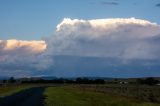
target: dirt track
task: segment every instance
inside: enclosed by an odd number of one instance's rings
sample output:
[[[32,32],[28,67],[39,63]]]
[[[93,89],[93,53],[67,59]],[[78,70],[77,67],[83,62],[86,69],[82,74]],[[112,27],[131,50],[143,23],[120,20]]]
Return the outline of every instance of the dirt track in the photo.
[[[31,88],[20,92],[12,95],[10,96],[8,96],[4,98],[0,98],[0,106],[44,106],[43,102],[44,96],[43,98],[43,93],[45,88],[43,87],[34,87],[36,88]]]

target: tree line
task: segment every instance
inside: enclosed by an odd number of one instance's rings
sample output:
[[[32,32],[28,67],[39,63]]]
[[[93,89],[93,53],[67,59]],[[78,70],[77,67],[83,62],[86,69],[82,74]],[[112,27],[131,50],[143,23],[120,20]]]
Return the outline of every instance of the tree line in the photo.
[[[64,84],[62,83],[76,84],[104,84],[105,82],[105,80],[101,79],[95,79],[81,78],[76,78],[75,80],[60,78],[56,78],[58,79],[47,80],[43,79],[35,80],[21,81],[21,83],[57,83]]]
[[[145,79],[140,79],[140,78],[135,81],[139,84],[141,84],[151,85],[155,85],[159,83],[160,83],[160,81],[155,79],[155,78],[150,77]]]
[[[100,79],[90,79],[86,77],[87,78],[81,77],[79,77],[75,79],[71,79],[59,78],[51,79],[51,80],[39,78],[29,78],[25,80],[21,79],[15,79],[14,77],[10,77],[8,80],[4,80],[0,82],[3,83],[57,83],[61,84],[65,83],[72,84],[106,84],[104,83],[108,84],[114,82],[112,83],[118,84],[118,81],[115,83],[115,81],[109,81],[102,79],[98,78]],[[143,84],[148,85],[156,85],[160,83],[160,81],[154,78],[150,77],[151,78],[144,78],[146,79],[139,78],[134,82],[136,83],[130,83],[129,81],[129,84],[134,84],[137,83],[135,84],[145,85]],[[121,82],[120,80],[119,83]]]

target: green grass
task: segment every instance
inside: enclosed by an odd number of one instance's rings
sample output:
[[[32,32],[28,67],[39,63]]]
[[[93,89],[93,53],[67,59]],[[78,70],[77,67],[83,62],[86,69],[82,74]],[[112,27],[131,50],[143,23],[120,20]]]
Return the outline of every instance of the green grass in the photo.
[[[132,99],[121,97],[110,95],[106,95],[108,94],[101,93],[90,91],[84,91],[77,88],[65,87],[48,87],[44,93],[45,97],[46,95],[45,104],[47,106],[160,106],[159,104],[148,103],[146,102],[142,102]]]
[[[33,86],[31,85],[9,85],[11,86],[6,86],[0,87],[0,97],[3,97],[16,93],[29,88]]]
[[[134,98],[140,101],[149,102],[160,103],[160,88],[159,86],[155,86],[139,85],[140,86],[135,85],[131,85],[125,84],[127,85],[117,84],[113,85],[111,84],[108,84],[104,85],[75,85],[73,86],[82,90],[92,91],[105,93],[118,96],[123,96],[131,98]]]

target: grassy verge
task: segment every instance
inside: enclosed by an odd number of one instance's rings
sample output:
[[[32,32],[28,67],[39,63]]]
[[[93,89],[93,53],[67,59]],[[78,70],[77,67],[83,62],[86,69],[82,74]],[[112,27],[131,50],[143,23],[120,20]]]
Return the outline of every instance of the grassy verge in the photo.
[[[92,91],[97,92],[106,93],[112,95],[120,96],[124,96],[128,98],[133,98],[140,101],[149,102],[160,103],[160,88],[159,86],[155,86],[139,85],[141,86],[133,85],[125,85],[117,84],[115,85],[110,84],[106,85],[75,85],[72,87],[77,88],[78,88],[82,90]]]
[[[130,99],[122,97],[118,97],[113,95],[109,95],[102,93],[95,92],[91,91],[83,91],[77,88],[63,87],[48,87],[44,93],[45,97],[46,95],[45,104],[47,106],[159,106],[159,104],[148,103],[146,102],[142,102]]]
[[[29,88],[33,87],[33,85],[8,85],[10,86],[6,86],[0,87],[0,97],[3,97],[16,93]]]

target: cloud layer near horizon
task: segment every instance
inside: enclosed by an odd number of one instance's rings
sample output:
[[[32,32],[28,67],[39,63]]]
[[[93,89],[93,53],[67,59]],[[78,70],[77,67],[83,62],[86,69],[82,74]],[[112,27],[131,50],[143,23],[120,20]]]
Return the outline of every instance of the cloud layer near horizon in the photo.
[[[59,55],[66,55],[86,57],[92,57],[111,58],[118,59],[124,62],[132,60],[152,60],[152,61],[160,59],[160,25],[150,22],[150,21],[132,18],[122,18],[104,19],[86,20],[72,19],[68,18],[64,18],[62,22],[56,26],[57,28],[53,36],[46,38],[45,41],[32,41],[10,40],[0,40],[0,69],[4,75],[8,75],[8,71],[10,70],[21,75],[24,73],[29,75],[34,72],[29,72],[26,70],[49,70],[53,64],[53,60],[54,56]],[[53,71],[54,69],[50,70]]]
[[[16,59],[17,58],[21,58],[28,57],[28,56],[41,54],[46,48],[46,46],[45,41],[26,41],[20,40],[13,39],[9,40],[0,40],[0,61],[1,63],[5,63],[5,62],[14,58]]]
[[[46,54],[44,54],[47,47],[46,42],[41,40],[37,41],[33,40],[29,41],[23,40],[9,39],[11,40],[0,40],[0,71],[3,73],[0,75],[6,75],[23,76],[24,73],[24,77],[29,71],[38,70],[43,70],[49,67],[50,64],[48,63],[52,63],[49,58],[44,55]]]
[[[121,18],[109,19],[84,20],[74,19],[65,18],[61,23],[57,25],[57,29],[55,33],[52,37],[47,40],[49,51],[51,54],[64,55],[71,55],[86,56],[107,57],[126,59],[155,59],[160,57],[159,55],[160,51],[159,43],[157,40],[160,36],[160,26],[155,23],[149,22],[149,21],[132,18],[124,19]]]

